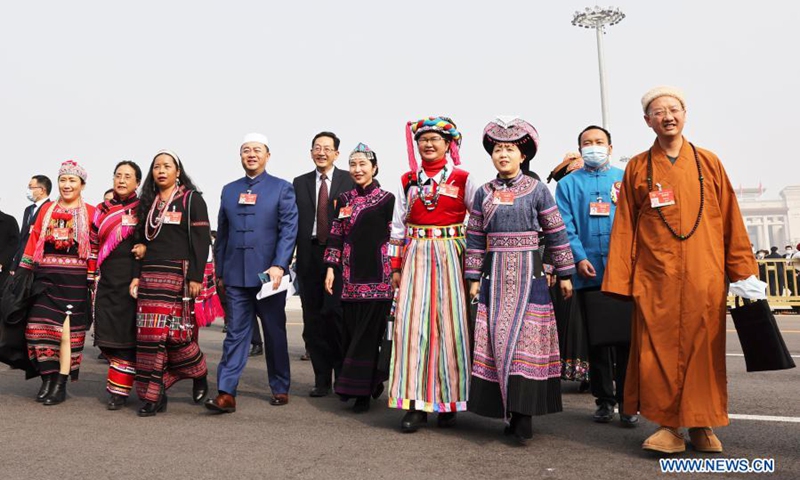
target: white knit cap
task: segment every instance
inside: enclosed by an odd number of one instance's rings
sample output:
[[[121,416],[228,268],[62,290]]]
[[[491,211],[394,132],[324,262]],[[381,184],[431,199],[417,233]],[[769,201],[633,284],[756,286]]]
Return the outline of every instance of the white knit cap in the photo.
[[[258,133],[249,133],[244,136],[241,145],[252,142],[261,143],[268,147],[268,140],[266,136],[262,134]]]
[[[686,108],[684,92],[678,88],[670,86],[657,86],[646,93],[641,100],[643,110],[646,113],[651,102],[656,99],[663,96],[669,96],[675,98],[680,101],[681,104],[684,109]]]

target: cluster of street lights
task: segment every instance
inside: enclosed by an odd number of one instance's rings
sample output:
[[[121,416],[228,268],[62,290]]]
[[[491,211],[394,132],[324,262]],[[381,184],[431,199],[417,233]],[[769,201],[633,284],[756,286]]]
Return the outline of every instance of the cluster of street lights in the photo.
[[[598,61],[599,67],[602,119],[603,127],[609,130],[609,118],[607,104],[607,97],[604,60],[603,43],[603,36],[606,26],[616,25],[624,19],[625,15],[619,8],[611,7],[605,8],[596,6],[586,8],[582,11],[576,11],[573,16],[572,23],[575,26],[591,29],[595,29],[597,38]]]

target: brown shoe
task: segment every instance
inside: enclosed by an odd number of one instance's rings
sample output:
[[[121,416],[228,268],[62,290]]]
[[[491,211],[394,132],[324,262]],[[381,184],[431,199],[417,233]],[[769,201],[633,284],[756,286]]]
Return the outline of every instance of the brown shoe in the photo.
[[[216,398],[207,400],[204,405],[209,410],[216,413],[232,413],[236,411],[236,404],[235,397],[226,393],[220,393]]]
[[[697,428],[689,428],[689,437],[692,446],[696,451],[710,453],[721,453],[723,449],[721,442],[710,427],[701,427]]]
[[[276,406],[280,406],[288,404],[289,400],[289,398],[288,394],[273,394],[273,395],[270,401],[270,405]]]
[[[670,454],[684,452],[686,447],[683,435],[671,428],[662,426],[652,435],[643,442],[642,449],[646,450]]]

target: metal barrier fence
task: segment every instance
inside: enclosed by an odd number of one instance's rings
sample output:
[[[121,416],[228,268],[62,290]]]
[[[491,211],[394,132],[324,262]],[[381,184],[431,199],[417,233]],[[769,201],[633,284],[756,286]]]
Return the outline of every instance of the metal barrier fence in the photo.
[[[763,259],[757,260],[759,271],[759,278],[768,284],[767,291],[767,298],[771,307],[776,310],[792,309],[800,313],[800,267],[800,259]],[[734,297],[728,296],[728,304],[731,308],[734,304]]]

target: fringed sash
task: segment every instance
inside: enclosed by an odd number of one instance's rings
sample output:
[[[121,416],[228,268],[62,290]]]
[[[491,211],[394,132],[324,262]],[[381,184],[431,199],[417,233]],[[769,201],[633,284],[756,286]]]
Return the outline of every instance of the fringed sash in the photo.
[[[94,220],[94,224],[97,230],[99,247],[98,260],[98,269],[102,263],[121,243],[132,235],[136,231],[136,226],[127,225],[123,225],[123,216],[129,214],[135,217],[139,204],[139,200],[134,192],[130,197],[122,201],[115,197],[99,205]]]

